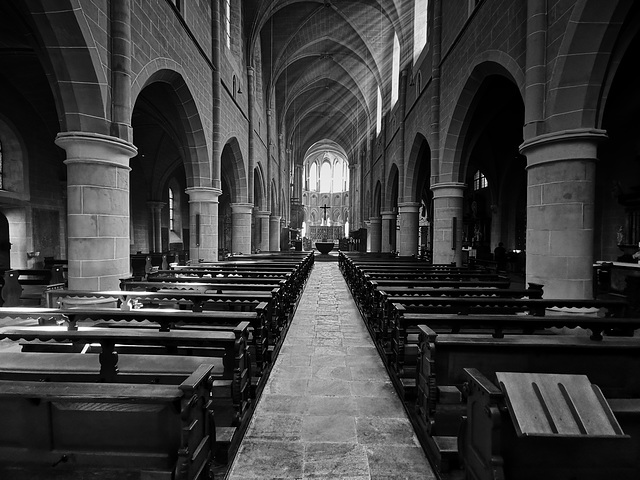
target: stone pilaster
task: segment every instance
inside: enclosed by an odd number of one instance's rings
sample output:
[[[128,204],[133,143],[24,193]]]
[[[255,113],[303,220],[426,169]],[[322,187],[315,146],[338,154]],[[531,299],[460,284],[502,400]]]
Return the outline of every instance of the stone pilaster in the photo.
[[[280,251],[280,242],[281,234],[280,225],[282,216],[277,215],[271,215],[269,219],[269,251]]]
[[[378,253],[381,252],[381,237],[382,233],[381,228],[381,217],[373,217],[369,220],[370,222],[368,236],[370,248],[370,252]]]
[[[69,288],[83,290],[119,290],[119,280],[130,275],[129,228],[129,159],[138,153],[134,145],[119,138],[94,133],[74,132],[58,133],[55,143],[66,151],[67,181],[68,264]]]
[[[269,231],[269,221],[270,211],[255,211],[256,225],[256,229],[258,229],[259,235],[256,242],[256,249],[260,249],[262,251],[268,251],[269,249],[270,238]]]
[[[190,258],[196,260],[202,259],[206,261],[218,261],[218,198],[222,192],[220,189],[209,187],[193,187],[185,189],[189,197],[190,252]]]
[[[248,203],[231,203],[232,215],[232,253],[242,253],[246,255],[251,253],[251,225],[253,205]]]
[[[526,141],[521,145],[521,153],[527,156],[527,226],[526,249],[526,281],[544,284],[545,298],[592,298],[592,278],[594,225],[595,177],[598,144],[607,137],[603,130],[577,129],[542,135]]]
[[[162,252],[161,217],[162,209],[165,205],[165,203],[156,201],[151,201],[146,203],[149,208],[151,217],[151,244],[153,248],[152,252],[160,253]]]
[[[418,254],[419,224],[419,212],[420,204],[416,202],[407,202],[399,204],[400,228],[400,242],[398,249],[400,256],[409,256]]]
[[[391,252],[396,250],[396,236],[397,214],[393,211],[381,212],[381,252]]]
[[[466,185],[458,182],[446,182],[432,185],[434,212],[433,245],[433,264],[446,264],[454,262],[461,266],[463,205],[463,197]]]

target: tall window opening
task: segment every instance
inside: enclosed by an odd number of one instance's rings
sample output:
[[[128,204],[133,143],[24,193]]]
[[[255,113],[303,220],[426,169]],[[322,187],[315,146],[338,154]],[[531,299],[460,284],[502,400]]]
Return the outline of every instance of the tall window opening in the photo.
[[[415,64],[418,58],[424,49],[427,43],[427,35],[428,23],[427,25],[428,0],[415,0],[414,7],[414,27],[413,31],[414,35],[414,44],[413,59]]]
[[[328,161],[323,161],[320,172],[320,192],[332,192],[332,170],[331,163],[327,160]]]
[[[172,188],[168,188],[169,210],[169,227],[170,231],[175,231],[175,202],[174,193]]]
[[[484,188],[488,187],[488,182],[484,174],[479,170],[474,174],[474,191],[480,190]]]
[[[382,123],[382,97],[380,88],[378,86],[377,93],[377,100],[376,123],[376,134],[379,135],[381,131]]]
[[[224,25],[225,43],[227,48],[230,49],[231,47],[231,5],[230,0],[224,0],[225,5],[224,6]]]
[[[312,191],[317,191],[317,184],[318,178],[317,165],[314,161],[310,166],[309,179],[309,190]]]
[[[399,40],[397,34],[394,34],[393,45],[392,79],[391,83],[392,87],[391,94],[391,109],[395,105],[398,99],[399,93],[399,83],[400,53],[400,49]]]

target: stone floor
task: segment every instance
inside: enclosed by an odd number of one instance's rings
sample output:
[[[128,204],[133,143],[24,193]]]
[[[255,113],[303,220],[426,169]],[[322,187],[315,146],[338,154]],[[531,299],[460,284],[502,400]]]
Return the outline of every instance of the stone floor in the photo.
[[[392,385],[338,267],[336,262],[316,262],[284,343],[228,475],[228,480],[265,479],[308,479],[312,478],[361,480],[428,479],[435,478],[401,402]]]

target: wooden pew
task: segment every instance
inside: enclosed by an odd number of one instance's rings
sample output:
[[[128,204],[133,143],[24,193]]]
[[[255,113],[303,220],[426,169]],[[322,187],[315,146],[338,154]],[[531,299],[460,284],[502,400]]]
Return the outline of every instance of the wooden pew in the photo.
[[[459,440],[463,454],[466,477],[481,480],[495,480],[514,477],[520,480],[578,478],[588,480],[611,478],[632,480],[639,478],[638,459],[638,439],[630,436],[614,415],[614,411],[603,397],[598,384],[589,376],[534,373],[517,373],[501,372],[496,374],[500,387],[474,367],[465,370],[468,385],[467,420]]]
[[[5,271],[2,278],[2,284],[0,294],[0,306],[8,306],[33,305],[38,306],[44,304],[44,291],[47,289],[64,288],[66,281],[62,265],[56,265],[49,269],[17,269]]]
[[[118,328],[80,327],[76,330],[68,330],[63,327],[26,327],[22,328],[8,327],[0,328],[0,339],[8,339],[16,341],[58,342],[88,344],[96,343],[100,345],[99,361],[100,365],[99,376],[100,381],[118,382],[119,352],[123,347],[130,352],[130,346],[156,347],[160,349],[159,354],[176,354],[184,348],[195,349],[200,354],[209,352],[212,357],[223,352],[222,363],[223,367],[222,378],[225,382],[219,382],[218,387],[222,389],[226,388],[233,403],[234,413],[233,424],[237,426],[244,422],[251,406],[251,366],[247,349],[248,331],[248,322],[243,322],[231,331],[201,331],[175,330],[168,332],[155,331],[150,329]]]
[[[98,479],[129,478],[133,475],[151,478],[197,479],[207,475],[215,452],[215,429],[213,403],[209,395],[210,367],[203,365],[179,385],[154,385],[62,382],[0,381],[0,467],[0,475],[4,478],[79,478],[85,476]]]
[[[416,411],[419,435],[426,446],[430,456],[445,471],[448,467],[443,445],[448,445],[449,452],[455,451],[455,442],[466,408],[464,397],[466,390],[464,368],[475,368],[492,378],[496,372],[536,372],[586,375],[599,386],[608,398],[637,398],[640,393],[640,379],[627,373],[640,368],[640,337],[606,337],[601,340],[593,340],[585,336],[565,335],[509,335],[502,338],[495,338],[489,334],[438,334],[423,324],[419,329],[419,354],[416,373],[417,390]],[[625,365],[622,369],[611,368],[615,365]]]

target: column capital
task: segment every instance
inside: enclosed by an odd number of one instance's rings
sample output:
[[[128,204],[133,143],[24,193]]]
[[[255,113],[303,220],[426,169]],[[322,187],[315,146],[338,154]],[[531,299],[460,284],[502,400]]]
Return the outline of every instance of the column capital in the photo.
[[[270,216],[271,212],[269,211],[263,211],[259,210],[255,212],[255,216],[258,218],[267,218]]]
[[[189,196],[189,202],[208,202],[217,203],[218,197],[222,194],[222,190],[217,188],[211,187],[189,187],[185,189],[185,193]]]
[[[420,208],[421,204],[422,203],[416,202],[403,202],[398,204],[398,209],[399,213],[405,213],[418,212]]]
[[[64,162],[65,164],[82,163],[100,163],[119,167],[129,169],[129,160],[137,154],[138,150],[133,144],[120,138],[101,134],[88,132],[73,131],[71,132],[61,132],[57,134],[55,141],[56,145],[65,150],[67,158]]]
[[[233,214],[251,214],[253,209],[253,204],[247,203],[231,203],[230,205]]]
[[[434,184],[429,188],[433,191],[434,198],[442,198],[451,197],[460,198],[464,195],[464,191],[467,186],[465,183],[457,182],[443,182],[441,183]]]
[[[274,221],[280,222],[282,218],[282,216],[280,215],[270,215],[270,220],[276,222]]]
[[[548,133],[531,138],[522,143],[519,148],[521,154],[527,156],[527,168],[541,164],[569,160],[596,160],[599,143],[608,138],[606,131],[599,129],[582,128]]]
[[[369,222],[371,225],[376,224],[380,224],[382,220],[382,217],[370,217]]]
[[[397,217],[397,212],[395,211],[389,210],[391,211],[385,211],[381,212],[381,217],[383,220],[385,219],[389,220]]]

